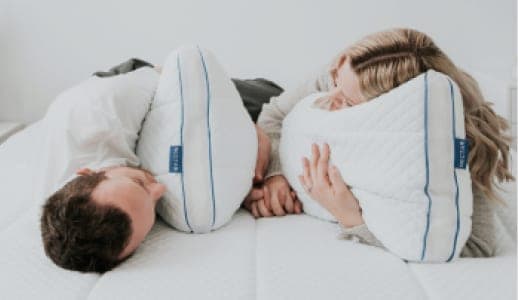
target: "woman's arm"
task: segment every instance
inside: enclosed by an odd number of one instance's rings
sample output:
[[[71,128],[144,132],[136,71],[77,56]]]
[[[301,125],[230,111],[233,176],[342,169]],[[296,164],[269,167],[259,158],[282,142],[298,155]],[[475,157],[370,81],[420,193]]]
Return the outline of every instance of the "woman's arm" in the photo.
[[[270,156],[270,161],[265,178],[281,174],[281,167],[278,149],[282,126],[282,122],[285,117],[300,100],[313,93],[327,91],[333,88],[334,84],[331,76],[328,71],[327,65],[318,75],[305,82],[302,86],[292,91],[286,92],[277,97],[273,97],[268,104],[264,104],[261,112],[258,118],[257,124],[265,131],[271,141]]]
[[[340,223],[342,230],[342,238],[356,240],[362,243],[384,248],[381,242],[372,234],[364,223],[361,213],[361,209],[356,198],[352,194],[337,168],[329,165],[330,148],[325,143],[321,151],[315,143],[311,149],[312,155],[311,159],[303,157],[303,174],[299,175],[299,179],[307,194],[329,211]],[[491,203],[479,192],[473,190],[473,204],[472,227],[471,233],[461,252],[460,257],[489,257],[495,255],[496,247],[495,216],[493,205],[497,203]]]
[[[467,241],[460,254],[461,257],[490,257],[495,255],[496,247],[495,230],[494,219],[495,217],[493,205],[499,205],[495,203],[491,203],[480,193],[474,191],[473,196],[473,202],[472,229],[471,233]],[[341,237],[345,239],[356,240],[361,243],[385,248],[382,244],[369,230],[365,224],[352,227],[341,226]]]
[[[460,254],[461,257],[490,257],[495,255],[496,246],[495,231],[495,217],[493,205],[501,205],[497,203],[490,203],[481,193],[474,190],[473,193],[473,204],[472,227],[471,233],[465,245]]]

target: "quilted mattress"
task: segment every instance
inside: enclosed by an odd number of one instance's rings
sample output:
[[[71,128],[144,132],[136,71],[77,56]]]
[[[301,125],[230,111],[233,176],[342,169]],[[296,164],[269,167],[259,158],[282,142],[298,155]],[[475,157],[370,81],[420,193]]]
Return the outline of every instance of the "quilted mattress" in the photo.
[[[195,235],[174,231],[159,220],[143,244],[131,258],[114,270],[103,275],[79,273],[60,269],[45,257],[40,239],[38,218],[42,200],[31,192],[31,184],[36,180],[30,171],[37,162],[37,153],[32,145],[42,136],[42,124],[35,124],[13,137],[18,147],[6,147],[7,143],[0,146],[0,198],[2,202],[0,213],[0,299],[346,299],[516,299],[516,214],[510,213],[516,211],[515,189],[506,196],[512,200],[502,214],[507,217],[500,224],[509,229],[500,236],[502,245],[497,257],[485,259],[461,259],[449,264],[408,264],[381,249],[339,239],[337,226],[305,215],[255,220],[245,211],[238,211],[229,224],[209,234]]]

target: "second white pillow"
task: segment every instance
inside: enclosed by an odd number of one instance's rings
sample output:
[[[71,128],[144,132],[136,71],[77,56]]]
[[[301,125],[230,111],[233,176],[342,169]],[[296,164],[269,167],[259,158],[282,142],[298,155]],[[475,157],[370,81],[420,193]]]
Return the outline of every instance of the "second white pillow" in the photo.
[[[184,46],[170,54],[164,65],[157,92],[150,111],[145,120],[137,149],[137,154],[141,160],[143,167],[153,172],[159,181],[167,185],[167,191],[158,205],[157,210],[161,217],[172,226],[186,232],[204,233],[218,228],[230,220],[251,188],[257,153],[257,138],[254,125],[242,102],[238,92],[230,79],[212,54],[206,50],[195,46]]]

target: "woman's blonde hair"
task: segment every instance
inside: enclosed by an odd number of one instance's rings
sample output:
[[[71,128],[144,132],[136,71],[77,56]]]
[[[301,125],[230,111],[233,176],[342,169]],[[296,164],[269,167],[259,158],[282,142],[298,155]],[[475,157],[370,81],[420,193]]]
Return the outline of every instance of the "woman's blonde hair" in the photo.
[[[468,159],[472,181],[474,188],[491,200],[501,200],[495,192],[496,185],[495,178],[500,182],[514,180],[509,170],[509,153],[511,138],[504,133],[509,127],[507,121],[495,113],[489,103],[485,101],[477,83],[470,75],[457,68],[454,64],[435,44],[429,36],[416,30],[408,29],[396,29],[368,35],[341,53],[331,67],[331,75],[336,79],[337,72],[347,59],[353,71],[357,74],[361,90],[366,99],[371,99],[392,89],[426,71],[432,69],[447,75],[455,81],[459,87],[463,98],[466,135],[471,144]]]

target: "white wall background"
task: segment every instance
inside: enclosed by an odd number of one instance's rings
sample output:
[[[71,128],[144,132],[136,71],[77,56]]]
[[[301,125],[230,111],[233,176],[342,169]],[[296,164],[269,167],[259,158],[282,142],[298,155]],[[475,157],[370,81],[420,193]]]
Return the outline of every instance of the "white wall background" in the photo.
[[[474,70],[505,85],[511,82],[516,64],[516,4],[514,0],[485,1],[451,0],[422,1],[412,0],[382,1],[364,0],[276,1],[272,0],[164,1],[153,0],[145,1],[101,0],[80,1],[64,0],[0,0],[0,119],[30,122],[41,118],[49,104],[59,92],[88,76],[94,71],[108,68],[130,57],[139,57],[159,64],[170,50],[183,43],[198,43],[211,49],[220,59],[230,75],[236,77],[265,77],[275,80],[286,88],[292,87],[331,58],[341,49],[368,33],[397,26],[413,27],[431,35],[439,46],[460,66]],[[498,109],[502,112],[507,109],[507,99],[496,97]]]

